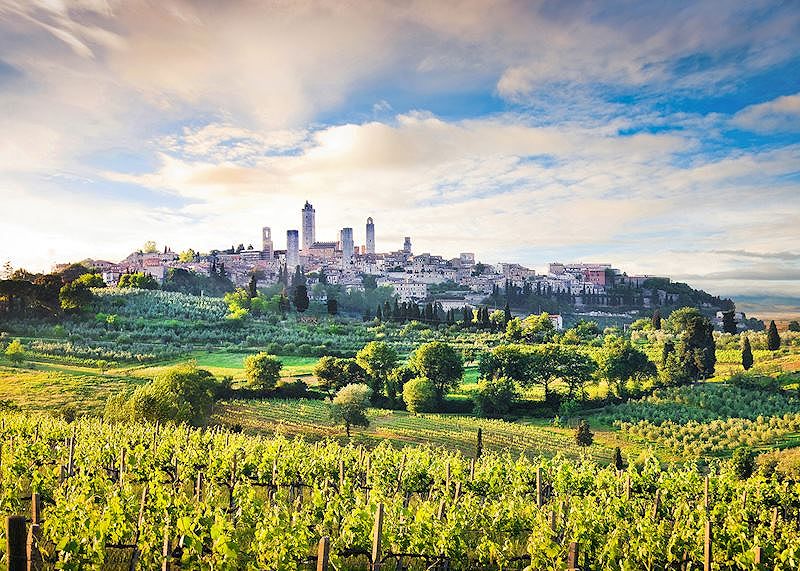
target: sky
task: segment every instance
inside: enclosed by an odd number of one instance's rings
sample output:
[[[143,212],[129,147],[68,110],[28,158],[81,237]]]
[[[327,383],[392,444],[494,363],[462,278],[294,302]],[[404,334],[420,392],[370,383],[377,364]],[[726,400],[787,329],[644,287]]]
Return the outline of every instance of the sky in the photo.
[[[744,307],[800,312],[800,3],[749,1],[626,2],[426,0],[422,1],[276,1],[0,0],[0,262],[41,272],[55,263],[90,258],[118,261],[150,239],[178,251],[260,244],[260,227],[271,226],[276,248],[285,247],[285,230],[300,228],[300,210],[307,199],[316,209],[317,239],[334,240],[340,227],[354,227],[356,244],[363,244],[365,218],[374,217],[378,250],[399,250],[404,236],[411,236],[415,251],[453,256],[468,250],[485,262],[516,262],[543,270],[550,261],[609,262],[631,274],[665,275],[740,301]]]

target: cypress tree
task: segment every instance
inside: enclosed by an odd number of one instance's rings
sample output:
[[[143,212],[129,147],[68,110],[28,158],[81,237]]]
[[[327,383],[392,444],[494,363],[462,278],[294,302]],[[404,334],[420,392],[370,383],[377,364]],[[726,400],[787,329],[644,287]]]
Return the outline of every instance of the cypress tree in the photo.
[[[742,347],[742,365],[745,371],[749,370],[752,366],[754,362],[751,346],[749,338],[745,337]]]
[[[578,425],[575,432],[574,437],[576,444],[582,447],[587,447],[592,445],[594,435],[591,431],[588,422],[583,418]]]
[[[772,320],[769,325],[767,333],[767,349],[771,351],[775,351],[780,348],[781,340],[777,330],[776,323]]]
[[[622,455],[620,447],[615,447],[612,456],[612,462],[617,470],[622,470],[625,468],[625,464]]]
[[[662,326],[662,322],[661,324],[662,319],[661,317],[660,310],[656,309],[652,317],[652,324],[654,329],[656,330],[660,330]]]
[[[504,309],[505,316],[504,317],[505,323],[508,323],[512,318],[512,314],[511,312],[509,303],[507,302]]]
[[[723,311],[723,318],[722,323],[723,331],[730,334],[736,334],[738,330],[737,329],[737,323],[735,317],[734,311]]]
[[[462,317],[464,325],[467,326],[471,323],[473,318],[473,314],[472,310],[469,306],[465,305],[462,310]]]
[[[301,313],[305,312],[309,306],[309,299],[306,285],[300,284],[302,285],[297,285],[294,289],[293,300],[296,310]]]

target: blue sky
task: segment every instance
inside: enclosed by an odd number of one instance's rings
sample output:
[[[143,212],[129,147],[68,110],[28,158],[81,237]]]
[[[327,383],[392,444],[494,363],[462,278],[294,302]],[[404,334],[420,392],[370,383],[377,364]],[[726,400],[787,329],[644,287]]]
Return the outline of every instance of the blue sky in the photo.
[[[459,0],[388,2],[162,2],[86,0],[72,2],[0,0],[0,200],[0,260],[42,271],[54,262],[92,257],[116,260],[150,239],[180,250],[258,243],[261,226],[270,225],[280,247],[286,229],[299,227],[299,210],[307,198],[317,207],[318,236],[333,238],[340,227],[353,226],[359,243],[367,215],[375,217],[379,249],[395,249],[411,234],[415,250],[451,255],[472,250],[484,261],[515,261],[539,268],[554,260],[608,261],[633,273],[666,274],[726,296],[772,296],[772,303],[796,311],[800,303],[800,4],[787,2],[533,2]]]

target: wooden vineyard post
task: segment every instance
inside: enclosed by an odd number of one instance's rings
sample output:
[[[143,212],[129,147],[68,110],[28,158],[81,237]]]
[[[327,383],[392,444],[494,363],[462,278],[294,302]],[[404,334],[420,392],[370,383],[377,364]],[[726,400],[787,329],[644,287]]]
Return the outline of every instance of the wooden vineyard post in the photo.
[[[325,536],[320,539],[318,546],[317,559],[316,571],[328,571],[329,556],[330,550],[330,537]]]
[[[168,525],[165,529],[164,542],[163,541],[162,556],[163,559],[162,564],[162,571],[170,571],[171,567],[171,542],[169,534],[170,531]]]
[[[31,498],[31,524],[41,524],[41,497],[39,493],[32,493]]]
[[[377,509],[373,531],[372,554],[372,571],[380,571],[382,554],[381,546],[381,539],[384,511],[384,504],[379,502]]]
[[[469,477],[470,481],[474,481],[475,463],[475,459],[473,458],[474,459],[470,459],[470,464]]]
[[[397,478],[397,483],[395,493],[398,493],[400,490],[402,482],[402,478],[405,467],[406,459],[406,453],[404,452],[403,456],[402,456]]]
[[[579,570],[578,559],[579,554],[577,542],[570,542],[568,550],[567,567],[568,571],[575,571]]]
[[[483,447],[482,438],[482,429],[479,427],[477,430],[476,449],[475,458],[476,460],[480,458],[482,454]]]
[[[202,471],[198,471],[196,479],[195,488],[195,498],[197,502],[201,502],[202,500],[203,475]]]
[[[657,488],[656,492],[652,511],[652,519],[656,519],[658,512],[660,502],[661,490]]]
[[[542,471],[541,467],[537,467],[536,474],[536,499],[537,507],[541,508],[543,504],[542,501]]]
[[[121,485],[123,483],[124,475],[126,468],[126,452],[127,448],[123,447],[120,453],[120,461],[119,468],[118,481]]]
[[[709,476],[706,474],[704,482],[704,509],[708,512],[710,504],[709,483]]]
[[[450,462],[449,459],[446,465],[445,480],[445,492],[448,497],[450,493],[451,475],[451,469]]]
[[[711,571],[712,559],[712,536],[711,521],[707,520],[705,524],[704,549],[704,571]]]
[[[73,427],[72,435],[69,441],[69,452],[67,468],[67,476],[70,477],[74,475],[74,462],[75,440],[76,437],[75,432],[75,427]]]
[[[778,511],[778,507],[774,507],[772,511],[772,516],[770,528],[771,533],[775,533],[776,529],[777,529]]]
[[[339,465],[339,492],[341,493],[344,487],[345,473],[345,469],[344,460],[340,458]]]
[[[6,541],[7,545],[6,550],[9,571],[26,571],[27,564],[26,543],[26,525],[24,516],[8,516],[6,520]]]
[[[764,561],[762,549],[759,545],[754,548],[754,563],[758,569],[763,569]]]

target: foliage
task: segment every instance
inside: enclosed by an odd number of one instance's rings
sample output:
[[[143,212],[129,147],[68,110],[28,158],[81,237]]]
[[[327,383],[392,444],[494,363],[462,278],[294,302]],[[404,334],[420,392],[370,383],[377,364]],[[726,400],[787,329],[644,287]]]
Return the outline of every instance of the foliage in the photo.
[[[228,277],[217,272],[213,272],[208,276],[202,275],[193,271],[181,268],[170,268],[167,272],[162,288],[165,291],[177,292],[197,296],[201,295],[210,296],[222,296],[227,293],[233,291],[235,287]]]
[[[441,402],[448,391],[459,386],[463,376],[463,363],[461,355],[449,344],[438,341],[422,344],[409,358],[409,367],[420,376],[428,378],[435,385],[437,401]]]
[[[409,412],[416,414],[422,412],[430,412],[434,411],[437,405],[437,399],[436,388],[431,380],[424,377],[417,377],[406,382],[403,386],[403,399]]]
[[[363,347],[356,355],[356,362],[366,372],[368,379],[368,384],[373,392],[373,396],[380,394],[386,387],[388,396],[391,400],[395,399],[394,383],[386,385],[390,375],[396,366],[398,358],[397,351],[390,345],[383,341],[372,341]]]
[[[305,312],[309,306],[309,300],[307,288],[306,284],[298,284],[293,289],[292,301],[296,310],[300,313]]]
[[[514,381],[506,377],[502,377],[498,379],[492,378],[483,381],[478,385],[478,389],[473,395],[473,399],[475,403],[475,412],[481,416],[491,418],[499,418],[507,414],[511,409],[518,398],[518,395]]]
[[[745,337],[742,344],[742,348],[741,359],[742,365],[745,371],[747,371],[752,367],[754,362],[753,355],[749,338]]]
[[[137,272],[135,273],[127,273],[120,276],[118,283],[118,287],[123,288],[128,288],[152,290],[158,289],[158,284],[154,278],[150,275],[142,272]]]
[[[3,504],[7,513],[26,513],[30,508],[26,497],[32,489],[44,498],[41,542],[50,565],[65,570],[106,568],[111,556],[105,545],[138,543],[141,569],[161,568],[165,525],[169,521],[173,540],[182,536],[181,567],[196,569],[301,569],[323,534],[331,538],[331,566],[337,569],[353,568],[352,560],[341,553],[347,549],[370,552],[372,525],[379,502],[385,511],[382,541],[384,552],[442,554],[450,568],[513,569],[523,555],[531,569],[566,569],[568,545],[560,538],[573,537],[588,556],[589,570],[620,568],[620,560],[631,569],[669,569],[702,567],[704,527],[707,517],[701,501],[705,474],[693,465],[662,465],[649,457],[620,477],[614,467],[583,460],[532,458],[484,451],[471,474],[469,457],[440,448],[398,448],[386,443],[369,450],[327,441],[311,443],[283,437],[256,437],[224,431],[129,423],[124,429],[93,419],[79,419],[72,425],[53,418],[5,413],[2,434],[3,450],[15,439],[14,454],[5,454],[0,472]],[[781,508],[776,530],[770,532],[772,507],[797,505],[797,489],[757,474],[745,481],[737,479],[728,463],[713,463],[708,471],[711,493],[709,516],[714,521],[713,569],[753,569],[753,547],[762,545],[779,568],[790,568],[799,542],[797,530]],[[76,430],[76,473],[61,484],[55,467],[65,461],[68,451],[63,443]],[[531,501],[531,487],[539,470],[551,495],[545,494],[543,509]],[[116,464],[124,449],[128,468],[122,481],[116,481],[103,469]],[[197,472],[204,475],[200,499],[193,493]],[[549,516],[568,497],[570,509],[558,509],[553,531]],[[139,503],[144,485],[148,491],[138,531]],[[300,482],[306,488],[300,502],[289,486]],[[653,498],[658,491],[661,505],[652,516]],[[630,477],[630,498],[620,493]],[[277,487],[270,495],[260,483]],[[362,486],[372,488],[366,498]]]
[[[767,349],[771,351],[775,351],[780,348],[781,340],[777,330],[776,324],[773,319],[770,323],[767,330]]]
[[[347,385],[365,383],[367,378],[367,373],[354,359],[331,357],[333,356],[324,356],[317,363],[314,368],[313,373],[318,380],[320,388],[331,396],[335,392]]]
[[[732,456],[731,462],[733,471],[740,480],[746,480],[753,474],[756,465],[753,451],[746,447],[740,447],[735,450]]]
[[[338,391],[331,405],[331,418],[336,422],[345,424],[347,436],[351,436],[350,430],[351,426],[369,426],[369,420],[366,415],[366,410],[369,405],[371,394],[371,390],[366,384],[349,384]]]
[[[25,358],[26,352],[24,347],[19,339],[13,339],[6,348],[4,352],[6,356],[10,361],[16,365],[18,365],[23,362]]]
[[[591,431],[588,422],[582,418],[576,428],[574,436],[575,442],[580,446],[585,447],[592,446],[594,435]]]
[[[196,426],[206,425],[213,410],[214,399],[218,389],[218,383],[211,373],[203,369],[199,369],[193,362],[168,368],[151,382],[138,388],[128,397],[122,394],[109,398],[105,411],[105,417],[110,420],[124,421],[129,420],[141,420],[179,423],[183,422]]]
[[[61,307],[64,311],[79,311],[85,308],[95,298],[89,286],[80,283],[80,278],[64,285],[59,292],[59,300]],[[92,274],[85,274],[89,276]]]
[[[655,365],[649,360],[645,354],[632,346],[629,340],[614,336],[606,336],[604,346],[599,361],[599,373],[613,388],[618,397],[626,397],[628,392],[628,384],[631,380],[640,381],[655,376],[657,372]]]
[[[612,465],[618,470],[623,470],[625,467],[625,463],[623,459],[621,450],[619,447],[615,447],[613,451],[612,458]]]
[[[255,388],[263,391],[267,391],[273,389],[280,378],[280,373],[283,365],[278,358],[265,352],[261,352],[257,354],[248,356],[244,360],[244,370],[248,385]]]

